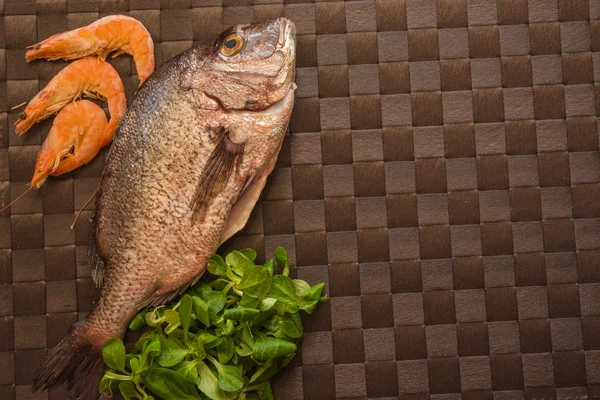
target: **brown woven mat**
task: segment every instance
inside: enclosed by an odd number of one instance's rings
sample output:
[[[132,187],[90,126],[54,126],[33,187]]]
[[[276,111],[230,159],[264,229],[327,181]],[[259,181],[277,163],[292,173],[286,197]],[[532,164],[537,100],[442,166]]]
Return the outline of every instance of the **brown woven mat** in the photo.
[[[305,320],[306,334],[296,360],[274,382],[276,399],[387,399],[398,398],[480,399],[600,398],[600,161],[597,117],[600,107],[600,38],[600,0],[390,0],[342,2],[262,0],[141,0],[103,1],[81,0],[2,0],[0,24],[0,205],[19,195],[31,177],[37,151],[51,124],[48,120],[20,138],[13,133],[17,112],[9,108],[33,97],[66,63],[58,62],[24,63],[24,48],[55,33],[82,26],[110,13],[126,13],[142,21],[154,37],[159,65],[197,42],[210,41],[227,25],[285,15],[296,22],[298,30],[297,100],[290,129],[277,166],[247,228],[225,248],[253,246],[264,260],[280,244],[290,251],[297,275],[313,283],[325,281],[331,299]],[[30,395],[31,371],[78,318],[91,310],[95,297],[87,258],[90,206],[73,231],[69,229],[75,212],[95,190],[104,164],[102,157],[66,177],[51,180],[0,216],[0,399],[65,399],[64,389]],[[129,100],[137,84],[131,57],[112,60],[123,78]]]

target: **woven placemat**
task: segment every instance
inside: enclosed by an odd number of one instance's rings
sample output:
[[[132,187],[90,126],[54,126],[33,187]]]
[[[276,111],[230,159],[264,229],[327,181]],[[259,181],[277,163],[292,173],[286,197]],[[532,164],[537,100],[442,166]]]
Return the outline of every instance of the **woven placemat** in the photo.
[[[399,0],[328,2],[261,0],[146,0],[102,1],[80,0],[0,0],[0,5],[0,145],[0,205],[21,194],[32,173],[36,155],[52,121],[45,121],[20,138],[13,133],[17,112],[9,108],[33,97],[66,62],[24,62],[25,47],[59,32],[85,25],[107,14],[124,13],[143,21],[154,39],[158,65],[197,43],[211,41],[226,26],[284,15],[295,21],[298,29],[297,98],[290,129],[275,170],[245,230],[222,249],[254,247],[262,260],[272,257],[275,246],[284,246],[290,253],[296,275],[312,283],[325,281],[330,299],[305,321],[306,334],[295,361],[273,382],[276,399],[390,399],[395,398],[480,399],[600,398],[600,161],[597,117],[600,107],[600,0]],[[0,399],[66,399],[64,388],[31,395],[30,383],[33,369],[76,320],[91,311],[97,294],[91,281],[87,250],[92,205],[88,207],[74,230],[69,229],[75,213],[96,189],[105,159],[101,158],[61,179],[53,179],[0,215]],[[138,83],[131,57],[120,57],[112,61],[123,78],[129,102]]]

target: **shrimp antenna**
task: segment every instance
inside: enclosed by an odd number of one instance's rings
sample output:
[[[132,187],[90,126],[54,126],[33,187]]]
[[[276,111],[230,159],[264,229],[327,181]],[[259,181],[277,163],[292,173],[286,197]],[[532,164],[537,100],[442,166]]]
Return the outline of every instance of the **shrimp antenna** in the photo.
[[[11,110],[14,110],[19,108],[27,104],[27,102],[23,102],[17,105],[12,107]]]
[[[28,189],[11,202],[7,205],[0,209],[0,213],[4,211],[10,207],[16,202],[24,196],[31,190],[35,187],[31,185],[30,185]]]
[[[77,214],[74,221],[71,226],[70,229],[74,229],[75,225],[78,220],[79,217],[82,212],[97,194],[100,188],[101,182],[100,182],[94,192],[86,202],[80,209]]]

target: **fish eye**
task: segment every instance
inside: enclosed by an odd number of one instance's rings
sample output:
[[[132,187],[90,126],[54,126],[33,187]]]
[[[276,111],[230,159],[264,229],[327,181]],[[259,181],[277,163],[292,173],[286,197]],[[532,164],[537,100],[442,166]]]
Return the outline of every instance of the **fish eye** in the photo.
[[[227,57],[231,57],[237,54],[242,50],[244,46],[244,39],[235,33],[229,35],[221,42],[220,51],[223,55]]]

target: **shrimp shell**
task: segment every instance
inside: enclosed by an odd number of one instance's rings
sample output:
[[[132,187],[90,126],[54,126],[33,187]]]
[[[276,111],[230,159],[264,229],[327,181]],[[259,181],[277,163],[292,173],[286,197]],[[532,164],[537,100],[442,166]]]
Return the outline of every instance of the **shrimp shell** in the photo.
[[[109,63],[93,57],[88,57],[73,62],[60,71],[28,104],[21,116],[16,122],[16,133],[21,134],[27,131],[34,124],[55,114],[71,101],[79,99],[82,95],[107,101],[111,119],[98,140],[102,147],[106,146],[111,140],[118,125],[126,110],[127,105],[122,82],[118,73]]]
[[[153,41],[149,33],[142,23],[135,19],[124,15],[113,15],[102,18],[87,26],[70,31],[54,35],[34,45],[28,47],[26,58],[27,62],[44,57],[49,60],[63,59],[70,60],[94,55],[98,55],[104,61],[111,52],[118,51],[113,56],[113,58],[121,54],[126,53],[133,56],[139,78],[140,86],[153,73],[155,66],[155,61]]]
[[[80,100],[68,104],[58,113],[48,134],[38,154],[34,175],[30,185],[39,189],[49,175],[57,176],[71,171],[90,162],[103,147],[102,135],[108,124],[104,110],[93,102],[86,100]]]

